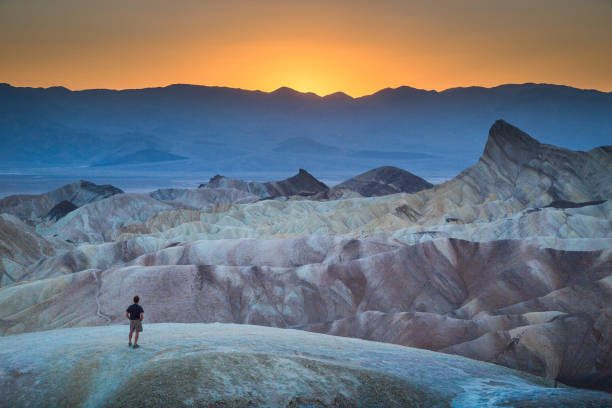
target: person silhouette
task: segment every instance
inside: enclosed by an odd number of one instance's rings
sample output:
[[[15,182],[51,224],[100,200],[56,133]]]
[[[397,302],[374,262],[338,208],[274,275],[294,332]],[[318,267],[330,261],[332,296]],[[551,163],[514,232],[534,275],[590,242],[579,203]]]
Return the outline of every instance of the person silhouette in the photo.
[[[138,304],[140,299],[137,294],[133,299],[134,303],[127,308],[126,312],[126,316],[130,321],[129,343],[128,346],[131,347],[132,345],[132,336],[135,331],[135,335],[133,348],[137,348],[139,347],[137,343],[139,338],[139,333],[143,331],[142,325],[142,321],[144,316],[144,311],[142,307]]]

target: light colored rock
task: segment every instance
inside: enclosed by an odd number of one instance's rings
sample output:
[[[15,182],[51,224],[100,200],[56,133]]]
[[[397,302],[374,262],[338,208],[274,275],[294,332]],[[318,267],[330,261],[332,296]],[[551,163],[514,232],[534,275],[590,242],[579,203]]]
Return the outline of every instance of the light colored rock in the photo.
[[[529,213],[556,200],[579,202],[612,199],[612,148],[604,147],[585,152],[578,152],[539,143],[518,129],[502,121],[498,121],[492,126],[487,144],[482,156],[477,163],[450,181],[415,194],[400,194],[371,198],[357,198],[321,202],[306,200],[275,201],[269,200],[247,205],[229,206],[227,210],[201,213],[199,219],[186,220],[179,216],[170,217],[167,221],[157,220],[156,229],[147,229],[145,233],[158,233],[165,239],[186,240],[252,237],[279,237],[309,234],[344,234],[356,237],[373,234],[389,233],[409,244],[439,236],[485,241],[499,239],[526,239],[544,246],[567,249],[600,249],[610,247],[610,203],[574,209],[560,210],[552,208],[541,210],[542,214]],[[436,234],[422,234],[428,231],[436,231]]]
[[[219,174],[210,179],[208,183],[200,186],[202,188],[229,188],[241,190],[258,196],[262,198],[287,197],[295,195],[308,195],[308,196],[327,191],[328,187],[323,183],[318,180],[304,169],[300,169],[297,174],[287,179],[273,182],[260,182],[246,181],[224,177]]]
[[[455,238],[479,242],[483,242],[506,239],[522,240],[542,247],[569,250],[595,250],[612,248],[612,200],[602,204],[578,208],[563,209],[547,208],[527,209],[508,217],[489,222],[458,223],[450,221],[443,225],[427,226],[416,226],[397,230],[392,233],[391,237],[407,244],[413,244],[439,238]]]
[[[8,214],[0,214],[0,286],[4,286],[11,283],[23,280],[28,267],[42,258],[66,251],[70,246],[67,244],[53,239],[49,240],[40,235],[31,227],[27,225],[16,217]]]
[[[551,382],[513,370],[464,358],[388,344],[334,337],[291,330],[227,324],[149,324],[145,322],[139,349],[134,351],[126,346],[127,326],[68,329],[0,338],[0,384],[4,390],[0,406],[73,406],[90,407],[123,406],[178,407],[201,406],[318,407],[347,406],[357,407],[388,406],[466,407],[539,406],[574,407],[577,403],[603,407],[612,403],[610,394],[563,387],[553,389]]]
[[[24,220],[36,220],[45,215],[57,204],[63,201],[69,201],[77,207],[118,194],[122,193],[122,190],[110,185],[97,185],[93,183],[82,180],[69,184],[52,191],[38,195],[15,195],[6,197],[0,200],[0,213],[10,213]]]
[[[83,244],[73,249],[63,252],[58,255],[45,257],[27,267],[19,280],[30,280],[43,279],[90,269],[106,269],[114,266],[118,266],[130,261],[142,255],[160,250],[168,246],[163,240],[148,236],[138,236],[130,240],[95,244]]]
[[[228,322],[297,328],[346,336],[355,336],[457,353],[522,369],[579,385],[599,384],[610,372],[612,361],[606,351],[612,339],[595,324],[604,310],[612,308],[612,251],[571,252],[540,249],[517,241],[478,243],[456,240],[438,240],[412,246],[393,245],[373,240],[351,240],[343,237],[315,236],[305,238],[201,241],[180,244],[138,257],[128,265],[102,271],[92,270],[0,289],[0,320],[3,334],[74,326],[119,324],[123,322],[125,304],[137,291],[150,322]],[[518,327],[546,338],[525,349],[520,342],[519,353],[506,353]],[[576,326],[581,329],[583,342],[588,340],[588,353],[565,355],[563,345],[577,347],[572,338]],[[546,343],[553,340],[562,346],[552,349]],[[546,361],[541,358],[543,353],[553,353]],[[479,346],[465,351],[471,341]]]
[[[318,193],[314,195],[294,195],[288,198],[288,200],[314,200],[318,201],[339,200],[353,198],[358,198],[363,196],[355,191],[351,190],[347,188],[337,187],[333,187],[328,190]]]
[[[240,190],[232,188],[207,188],[205,189],[161,189],[153,192],[149,195],[158,200],[183,204],[186,206],[201,210],[213,208],[216,205],[230,203],[247,203],[259,200],[259,197],[250,193]]]
[[[420,193],[429,200],[421,214],[430,220],[424,223],[431,225],[441,218],[456,218],[464,222],[487,221],[509,215],[526,208],[542,207],[555,200],[566,200],[577,202],[609,199],[612,195],[612,150],[610,146],[602,147],[586,152],[578,152],[540,143],[515,127],[503,121],[498,121],[490,128],[489,137],[482,156],[477,163],[450,181]]]
[[[62,239],[76,243],[86,242],[91,243],[113,241],[118,237],[123,227],[131,224],[144,222],[151,217],[161,211],[173,209],[174,205],[162,202],[146,195],[129,193],[115,195],[108,198],[85,205],[71,212],[57,222],[45,228],[40,228],[43,234],[49,236],[56,236]]]

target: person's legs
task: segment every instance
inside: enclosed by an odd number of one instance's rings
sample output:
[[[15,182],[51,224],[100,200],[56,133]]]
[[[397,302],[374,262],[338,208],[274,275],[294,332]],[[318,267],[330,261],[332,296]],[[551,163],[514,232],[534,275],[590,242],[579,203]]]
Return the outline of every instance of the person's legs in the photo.
[[[129,335],[129,343],[131,346],[132,342],[132,338],[133,330],[130,330]],[[136,341],[138,337],[138,334],[136,334]]]
[[[138,341],[139,336],[139,332],[137,330],[135,333],[134,345],[136,345]]]

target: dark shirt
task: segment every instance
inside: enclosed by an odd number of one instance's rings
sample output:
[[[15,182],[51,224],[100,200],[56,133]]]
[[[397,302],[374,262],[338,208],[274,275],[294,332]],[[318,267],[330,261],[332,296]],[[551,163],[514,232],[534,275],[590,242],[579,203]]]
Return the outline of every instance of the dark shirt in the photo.
[[[144,312],[143,308],[139,305],[135,303],[136,304],[133,304],[127,308],[126,312],[128,312],[130,316],[130,320],[140,320],[140,314]]]

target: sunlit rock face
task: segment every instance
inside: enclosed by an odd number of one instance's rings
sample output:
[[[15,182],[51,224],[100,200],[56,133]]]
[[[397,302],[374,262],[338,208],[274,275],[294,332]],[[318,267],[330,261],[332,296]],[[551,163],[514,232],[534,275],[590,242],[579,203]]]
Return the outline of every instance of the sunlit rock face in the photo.
[[[211,324],[145,324],[139,350],[128,348],[126,342],[127,326],[66,329],[0,338],[0,384],[4,390],[0,406],[101,406],[199,407],[204,406],[327,407],[417,406],[438,407],[547,406],[563,407],[586,406],[605,406],[612,403],[610,394],[563,387],[553,389],[553,382],[495,365],[455,356],[393,345],[296,331],[243,325]]]
[[[612,281],[612,147],[603,147],[582,153],[542,144],[511,125],[499,120],[492,126],[484,153],[478,162],[448,182],[417,193],[364,197],[345,189],[325,189],[311,195],[304,182],[276,185],[277,199],[260,199],[271,192],[267,186],[216,177],[205,188],[186,190],[159,190],[148,195],[118,194],[82,205],[57,220],[38,224],[36,230],[7,214],[0,223],[0,245],[3,266],[12,278],[2,277],[0,292],[0,330],[4,335],[67,327],[122,324],[126,304],[136,292],[142,297],[148,322],[222,322],[273,326],[394,343],[460,355],[514,368],[577,386],[608,389],[612,370]],[[312,176],[300,173],[293,180],[310,180]]]

